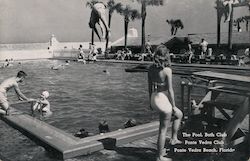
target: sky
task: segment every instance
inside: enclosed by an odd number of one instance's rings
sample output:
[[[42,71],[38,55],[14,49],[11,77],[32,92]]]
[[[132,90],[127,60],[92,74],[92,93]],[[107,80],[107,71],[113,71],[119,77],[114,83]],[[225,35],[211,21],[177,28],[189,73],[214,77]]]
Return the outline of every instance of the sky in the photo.
[[[76,42],[91,41],[91,31],[88,25],[91,9],[85,5],[88,0],[0,0],[0,43],[26,43],[47,42],[53,33],[60,42]],[[184,36],[190,33],[215,33],[217,28],[217,22],[215,6],[215,0],[166,0],[163,6],[147,6],[146,31],[146,35],[157,36],[170,36],[170,27],[166,22],[167,19],[181,19],[184,24],[184,29],[178,31],[178,35]],[[124,28],[123,17],[115,12],[113,15],[111,27],[111,41],[114,41],[123,36],[124,36]],[[120,2],[124,5],[130,5],[132,8],[140,10],[140,4],[138,4],[137,0],[115,0],[116,2]],[[240,7],[240,8],[235,9],[234,18],[249,15],[249,11],[247,7]],[[136,20],[129,23],[129,28],[137,28],[140,37],[141,27],[141,20]],[[228,24],[223,22],[222,23],[222,32],[228,32]],[[105,2],[108,0],[102,0]]]

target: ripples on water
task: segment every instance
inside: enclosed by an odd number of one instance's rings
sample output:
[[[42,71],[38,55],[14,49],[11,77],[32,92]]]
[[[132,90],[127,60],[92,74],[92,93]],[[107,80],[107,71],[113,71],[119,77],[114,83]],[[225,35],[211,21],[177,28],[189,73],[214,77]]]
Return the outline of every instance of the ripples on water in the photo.
[[[104,119],[108,121],[111,130],[115,130],[123,127],[123,123],[130,118],[135,118],[138,122],[143,123],[150,122],[157,119],[156,113],[149,110],[149,106],[147,88],[147,77],[146,73],[127,73],[123,70],[132,65],[110,64],[82,64],[73,62],[63,70],[51,70],[50,67],[54,64],[64,63],[61,61],[53,61],[45,60],[43,61],[31,61],[23,62],[22,65],[16,65],[13,67],[0,70],[0,81],[14,75],[20,70],[24,70],[28,75],[24,85],[20,86],[21,90],[29,97],[38,98],[43,90],[47,90],[51,93],[49,99],[54,116],[45,121],[50,124],[67,132],[73,134],[82,128],[94,133],[98,133],[98,122]],[[49,157],[43,148],[38,146],[27,138],[1,121],[0,122],[1,129],[0,132],[0,154],[12,161],[53,161],[57,160]],[[179,77],[174,77],[174,85],[177,104],[180,102],[180,91],[179,87],[180,81]],[[103,156],[99,159],[99,153],[86,157],[81,157],[72,160],[78,161],[85,160],[105,160]],[[17,101],[14,91],[10,91],[9,96],[12,102]],[[30,107],[20,106],[19,109],[28,112]],[[108,70],[110,74],[103,72],[103,70]],[[115,160],[110,158],[107,160]]]

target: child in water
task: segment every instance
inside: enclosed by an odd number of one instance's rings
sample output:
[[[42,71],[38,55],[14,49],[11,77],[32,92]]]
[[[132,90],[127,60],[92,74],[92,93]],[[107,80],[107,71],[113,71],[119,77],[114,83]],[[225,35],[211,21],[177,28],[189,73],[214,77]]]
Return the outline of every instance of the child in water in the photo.
[[[43,115],[41,116],[47,117],[51,115],[52,115],[52,113],[50,109],[50,104],[48,100],[47,99],[49,96],[49,92],[47,91],[43,91],[40,98],[39,98],[33,106],[32,109],[32,113],[33,115],[36,110],[37,110]]]

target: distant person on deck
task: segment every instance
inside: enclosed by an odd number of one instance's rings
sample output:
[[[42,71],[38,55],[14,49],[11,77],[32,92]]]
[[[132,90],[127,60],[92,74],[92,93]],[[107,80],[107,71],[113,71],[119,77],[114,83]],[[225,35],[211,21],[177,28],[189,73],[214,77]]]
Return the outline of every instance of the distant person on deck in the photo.
[[[132,57],[132,51],[128,48],[124,49],[126,50],[126,56],[129,61]]]
[[[94,62],[98,61],[97,60],[97,54],[95,53],[93,53],[92,60]]]
[[[157,146],[158,152],[156,161],[169,161],[173,159],[164,157],[165,153],[165,145],[167,130],[171,120],[172,115],[174,115],[174,119],[172,127],[172,134],[170,144],[174,145],[182,143],[177,137],[177,133],[179,129],[183,115],[182,111],[176,107],[175,103],[173,87],[172,80],[172,70],[170,67],[171,64],[169,50],[163,45],[159,45],[156,49],[154,56],[154,64],[149,67],[148,76],[148,87],[149,91],[150,105],[151,109],[156,109],[159,113],[160,125]]]
[[[47,91],[43,91],[40,97],[35,103],[32,108],[32,116],[37,109],[40,112],[42,116],[47,117],[51,115],[52,115],[52,113],[50,109],[50,104],[48,100],[47,99],[49,96],[49,92]]]
[[[15,91],[17,95],[20,100],[33,100],[28,98],[20,91],[19,86],[18,84],[23,82],[25,78],[28,75],[25,72],[21,71],[19,71],[16,77],[12,77],[5,80],[0,84],[0,114],[4,114],[9,115],[10,113],[10,108],[9,103],[7,99],[7,93],[10,89],[14,88]]]
[[[239,62],[239,66],[244,66],[250,64],[250,48],[246,48],[246,49],[243,56],[241,56]]]
[[[83,50],[81,43],[80,46],[78,50],[79,50],[79,54],[77,58],[78,63],[79,62],[84,62],[82,63],[86,64],[85,55],[84,51]]]
[[[90,47],[90,51],[89,51],[87,60],[91,60],[91,57],[94,55],[95,51],[95,45],[91,44]]]
[[[201,58],[205,58],[207,52],[208,42],[204,40],[206,39],[202,38],[200,43],[201,53]]]
[[[194,55],[194,52],[192,48],[192,41],[188,41],[188,63],[192,63],[192,59]]]

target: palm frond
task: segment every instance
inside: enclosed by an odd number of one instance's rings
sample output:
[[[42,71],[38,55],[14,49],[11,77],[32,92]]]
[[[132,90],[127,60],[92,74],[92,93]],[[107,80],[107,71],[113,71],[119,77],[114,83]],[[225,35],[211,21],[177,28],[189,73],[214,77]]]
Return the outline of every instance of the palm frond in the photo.
[[[131,10],[131,20],[133,20],[141,18],[141,15],[139,11],[135,9]]]
[[[109,9],[109,13],[111,14],[115,11],[119,11],[122,6],[122,4],[120,3],[115,3],[115,1],[113,0],[109,0],[107,3],[107,8]]]
[[[147,4],[145,5],[150,5],[157,6],[164,5],[165,0],[138,0],[136,1],[140,3],[144,2]]]
[[[92,1],[87,1],[86,3],[86,7],[94,8],[93,7],[93,5],[99,2],[98,0],[90,0]]]
[[[133,22],[133,20],[141,18],[141,15],[139,11],[135,9],[130,9],[132,8],[128,5],[126,5],[126,7],[121,8],[121,13],[120,11],[121,15],[123,15],[125,19],[125,21],[129,21],[132,20]]]

